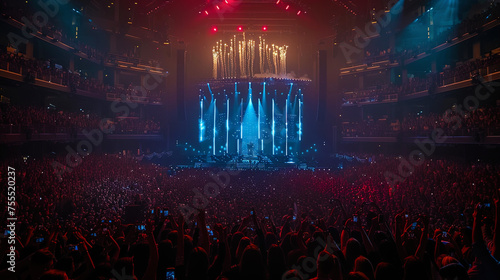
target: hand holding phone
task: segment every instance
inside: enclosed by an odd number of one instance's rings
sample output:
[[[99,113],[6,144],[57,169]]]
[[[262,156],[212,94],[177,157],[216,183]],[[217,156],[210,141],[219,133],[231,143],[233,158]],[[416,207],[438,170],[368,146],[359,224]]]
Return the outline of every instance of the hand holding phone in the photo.
[[[417,223],[418,222],[414,222],[414,224],[413,222],[410,229],[412,230],[412,231],[416,229]]]
[[[166,271],[165,280],[175,280],[175,268],[171,267],[169,268],[167,268]]]

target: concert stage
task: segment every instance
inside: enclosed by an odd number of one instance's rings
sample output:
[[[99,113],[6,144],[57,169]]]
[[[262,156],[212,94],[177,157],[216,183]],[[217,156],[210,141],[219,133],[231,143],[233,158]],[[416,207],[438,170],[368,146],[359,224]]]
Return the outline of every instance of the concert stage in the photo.
[[[264,155],[260,156],[236,155],[230,156],[212,156],[208,156],[198,157],[195,161],[194,168],[218,168],[236,170],[273,170],[287,168],[307,169],[308,166],[302,158],[302,160],[294,156],[268,156]]]
[[[304,93],[310,83],[310,80],[266,78],[253,78],[251,79],[222,79],[210,81],[199,86],[199,121],[198,125],[199,137],[199,150],[215,156],[231,154],[241,156],[246,155],[250,165],[253,157],[260,156],[291,156],[300,154],[303,130],[304,109]]]

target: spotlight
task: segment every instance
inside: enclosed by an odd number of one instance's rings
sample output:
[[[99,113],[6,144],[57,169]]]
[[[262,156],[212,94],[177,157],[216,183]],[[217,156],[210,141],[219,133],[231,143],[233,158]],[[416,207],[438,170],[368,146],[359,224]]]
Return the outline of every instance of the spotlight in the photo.
[[[268,29],[268,27],[266,26],[262,26],[262,31],[267,31]]]
[[[216,6],[216,9],[219,10],[220,10],[220,8],[217,4]]]
[[[219,29],[215,26],[212,27],[212,32],[217,32],[218,30]]]
[[[301,13],[300,9],[297,13],[297,16],[301,14]]]
[[[276,4],[279,4],[281,0],[277,0]]]
[[[206,10],[204,11],[206,15],[208,15],[208,11]]]
[[[243,27],[242,26],[238,26],[237,29],[239,31],[243,31]]]

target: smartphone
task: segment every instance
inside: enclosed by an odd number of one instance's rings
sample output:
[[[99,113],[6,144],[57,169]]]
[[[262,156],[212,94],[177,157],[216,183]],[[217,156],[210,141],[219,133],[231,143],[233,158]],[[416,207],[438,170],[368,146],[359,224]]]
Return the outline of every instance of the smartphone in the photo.
[[[269,219],[269,217],[265,217],[265,219]]]
[[[4,236],[6,236],[10,235],[11,230],[10,232],[10,230],[6,230],[5,229]]]
[[[40,243],[44,242],[44,238],[36,238],[35,242],[36,240],[36,243]]]
[[[78,251],[78,246],[76,245],[69,245],[68,249],[71,251]]]
[[[415,230],[417,225],[417,222],[413,222],[415,223],[412,223],[411,228],[411,230]]]
[[[137,229],[140,231],[145,231],[146,229],[145,230],[145,225],[137,225]]]
[[[443,238],[447,238],[448,237],[447,232],[442,232],[442,236]]]
[[[154,209],[152,209],[150,213],[153,214],[154,214]]]
[[[358,222],[358,217],[359,216],[355,215],[353,217],[353,222],[356,223]]]
[[[213,231],[212,230],[208,230],[209,235],[212,236],[213,236]]]
[[[92,233],[90,234],[92,237],[96,237],[97,236],[96,233]]]
[[[250,215],[254,215],[254,212],[255,214],[253,207],[250,212]]]
[[[407,214],[405,214],[405,218],[408,218],[410,216]]]
[[[168,216],[169,212],[168,210],[164,210],[163,213],[165,217]]]
[[[172,268],[167,268],[166,273],[166,275],[165,280],[175,280],[175,268],[174,268],[170,267]]]

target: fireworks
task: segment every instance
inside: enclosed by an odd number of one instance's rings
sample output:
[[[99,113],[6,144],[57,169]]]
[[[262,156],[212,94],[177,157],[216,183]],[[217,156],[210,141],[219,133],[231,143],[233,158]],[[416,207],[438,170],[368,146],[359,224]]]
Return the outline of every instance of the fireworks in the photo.
[[[286,75],[286,59],[288,46],[268,45],[263,37],[259,35],[258,51],[256,48],[256,41],[247,37],[244,32],[242,35],[237,37],[235,34],[228,44],[221,40],[216,43],[212,50],[213,62],[213,78],[237,78],[254,77],[256,54],[256,50],[259,62],[258,70],[261,74],[270,73],[278,75]]]

